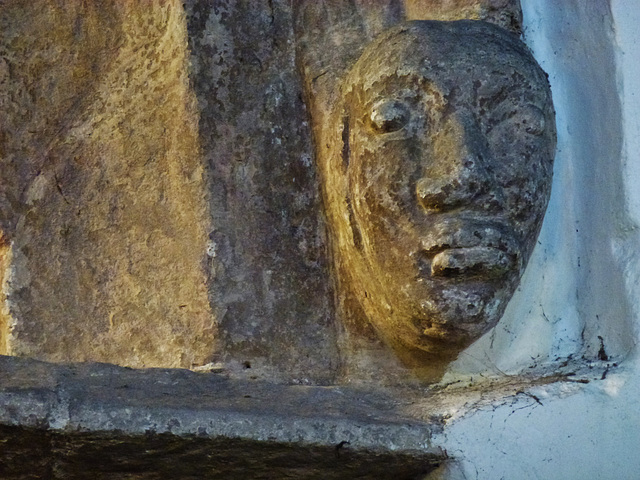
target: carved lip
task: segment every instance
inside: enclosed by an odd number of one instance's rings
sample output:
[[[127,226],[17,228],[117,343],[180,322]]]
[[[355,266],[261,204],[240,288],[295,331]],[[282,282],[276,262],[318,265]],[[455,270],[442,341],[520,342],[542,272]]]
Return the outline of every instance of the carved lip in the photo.
[[[421,274],[440,278],[463,277],[473,277],[498,278],[515,269],[520,269],[522,259],[521,250],[510,228],[504,222],[482,219],[458,219],[446,220],[432,226],[421,240],[421,249],[418,254]]]

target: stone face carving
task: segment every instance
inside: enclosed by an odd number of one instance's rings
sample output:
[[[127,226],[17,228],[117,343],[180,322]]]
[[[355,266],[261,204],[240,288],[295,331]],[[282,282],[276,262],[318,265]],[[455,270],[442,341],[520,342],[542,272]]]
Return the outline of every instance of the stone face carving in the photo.
[[[411,376],[406,369],[446,363],[499,319],[529,257],[547,202],[555,137],[551,101],[545,76],[517,37],[484,22],[441,22],[462,17],[496,19],[517,31],[517,0],[403,1],[309,0],[217,5],[202,0],[172,1],[165,6],[121,8],[118,2],[97,10],[89,5],[13,5],[0,8],[7,33],[0,43],[0,102],[0,165],[0,352],[55,361],[99,360],[131,366],[194,367],[223,363],[238,374],[303,383],[391,379],[404,384]],[[60,27],[51,39],[28,34],[51,22]]]
[[[449,22],[413,21],[391,28],[368,45],[345,77],[331,119],[320,138],[318,153],[331,239],[342,293],[356,300],[375,331],[409,367],[447,362],[498,322],[519,281],[534,246],[549,197],[556,137],[553,106],[546,76],[517,36],[488,23],[469,21]]]

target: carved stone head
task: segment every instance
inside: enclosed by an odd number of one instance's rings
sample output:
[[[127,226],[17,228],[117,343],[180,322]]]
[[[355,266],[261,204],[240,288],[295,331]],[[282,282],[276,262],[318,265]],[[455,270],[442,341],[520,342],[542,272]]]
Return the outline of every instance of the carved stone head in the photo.
[[[344,81],[334,119],[334,140],[327,150],[325,176],[330,185],[324,191],[342,285],[358,300],[367,319],[386,342],[403,356],[419,355],[449,361],[498,322],[520,279],[535,244],[549,198],[556,138],[552,99],[546,75],[516,36],[491,24],[475,21],[441,22],[407,22],[382,34],[366,48]]]

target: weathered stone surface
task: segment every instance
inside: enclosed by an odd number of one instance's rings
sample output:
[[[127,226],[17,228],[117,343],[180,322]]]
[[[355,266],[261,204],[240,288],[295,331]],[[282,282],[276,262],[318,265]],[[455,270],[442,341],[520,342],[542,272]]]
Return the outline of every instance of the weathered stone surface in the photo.
[[[39,10],[16,1],[2,5],[2,116],[2,169],[0,208],[3,309],[0,318],[0,352],[55,361],[98,360],[133,366],[197,367],[221,361],[235,375],[298,383],[326,384],[365,380],[400,384],[438,357],[441,366],[497,322],[527,260],[548,196],[554,120],[545,78],[518,40],[500,28],[483,23],[405,23],[406,18],[481,18],[499,23],[498,12],[517,24],[518,2],[504,0],[452,2],[329,0],[314,2],[261,1],[256,3],[191,1],[187,2],[107,2],[101,10],[81,2],[45,3]],[[47,38],[34,34],[40,25],[50,25],[53,35]],[[428,158],[440,160],[439,167],[414,166]],[[473,204],[463,220],[450,211]],[[516,152],[508,152],[506,137],[518,139]],[[433,89],[423,99],[417,93],[426,81]],[[419,32],[404,45],[405,32]]]
[[[0,225],[4,240],[0,260],[6,302],[0,318],[0,352],[58,361],[97,360],[133,366],[192,367],[220,359],[249,372],[303,382],[330,383],[339,367],[330,282],[325,255],[325,242],[308,125],[296,65],[289,3],[264,1],[249,6],[238,2],[187,2],[158,2],[137,6],[132,2],[108,2],[99,9],[78,2],[31,4],[16,1],[0,6],[2,19],[1,120]],[[44,26],[50,36],[36,34]]]
[[[538,270],[530,270],[515,311],[489,336],[463,355],[478,362],[477,372],[513,373],[512,367],[525,368],[544,362],[548,355],[557,362],[548,369],[554,373],[572,351],[579,365],[588,357],[624,356],[635,344],[633,309],[638,290],[637,233],[630,219],[637,219],[635,143],[633,95],[637,67],[630,32],[637,32],[636,12],[623,2],[574,2],[528,1],[527,39],[552,76],[561,119],[560,167],[555,174],[564,195],[556,197],[546,236],[540,239]],[[638,430],[632,422],[637,417],[638,377],[633,354],[623,375],[607,367],[596,374],[584,395],[571,395],[574,387],[582,388],[582,383],[563,384],[551,389],[525,390],[521,386],[494,404],[489,399],[495,392],[494,385],[479,389],[449,372],[465,398],[482,397],[485,407],[468,411],[466,417],[451,408],[458,420],[447,422],[444,438],[433,440],[464,464],[456,478],[594,478],[614,471],[631,479],[639,469],[634,449],[638,444]],[[5,442],[0,449],[10,460],[0,465],[1,478],[9,471],[19,477],[51,477],[56,470],[68,478],[74,470],[118,478],[144,475],[143,469],[155,477],[179,475],[176,466],[197,479],[203,472],[191,469],[191,460],[206,466],[213,447],[222,451],[221,464],[236,454],[222,446],[204,442],[204,455],[196,455],[203,444],[186,446],[177,435],[158,434],[142,448],[135,450],[140,461],[132,460],[112,445],[122,437],[87,433],[81,440],[69,440],[70,432],[45,433],[14,426],[0,433]],[[53,403],[57,402],[56,387],[58,375],[43,375],[43,384],[12,391],[14,403],[30,405],[29,418],[38,419],[37,407],[28,401],[34,390],[45,391]],[[442,251],[436,266],[436,271],[450,270],[456,256]],[[424,405],[451,401],[452,391],[446,388],[438,399],[427,395],[421,400]],[[271,451],[244,440],[242,444],[271,458]],[[11,263],[9,248],[0,249],[0,262]],[[136,473],[103,463],[110,457]],[[189,452],[180,461],[170,465],[175,452]],[[612,26],[610,6],[623,21]],[[455,265],[455,269],[469,269],[468,257]],[[66,409],[59,409],[60,416],[50,415],[64,425]],[[624,77],[625,97],[621,89],[620,75],[611,75],[615,70]],[[625,122],[620,121],[620,100],[625,107]],[[139,435],[124,447],[137,448]],[[57,460],[38,455],[49,450]],[[35,377],[33,369],[26,368],[23,375]],[[258,452],[252,457],[258,463],[263,456]],[[249,475],[235,471],[235,478]]]
[[[368,391],[304,386],[277,386],[266,382],[233,380],[220,373],[203,374],[180,370],[134,370],[99,364],[61,366],[0,356],[0,472],[3,479],[42,478],[175,478],[336,478],[415,478],[434,469],[445,457],[442,451],[430,446],[431,435],[441,427],[412,419],[398,412],[408,402]]]
[[[226,372],[200,373],[174,369],[130,369],[101,364],[54,365],[33,360],[0,356],[0,475],[3,479],[54,478],[142,479],[151,478],[304,478],[425,479],[450,478],[439,475],[440,469],[425,478],[436,466],[452,462],[460,452],[446,452],[440,447],[452,425],[468,412],[526,401],[521,408],[546,405],[549,399],[536,390],[547,385],[566,396],[585,388],[614,374],[615,366],[603,362],[586,366],[570,361],[561,368],[532,372],[526,375],[438,385],[426,388],[391,391],[344,386],[332,387],[285,385],[229,378]]]
[[[209,173],[210,209],[213,221],[210,294],[211,302],[220,324],[222,358],[229,363],[251,365],[250,375],[264,374],[303,382],[331,383],[339,367],[330,279],[327,264],[318,185],[312,158],[311,132],[302,100],[302,86],[295,68],[295,50],[290,2],[281,0],[250,2],[219,1],[195,1],[186,2],[191,60],[191,80],[198,100],[202,149]]]
[[[465,19],[482,20],[490,22],[517,33],[521,32],[522,14],[519,0],[405,0],[406,16],[408,20],[430,20],[449,21]]]
[[[209,225],[203,167],[199,153],[195,100],[188,87],[185,20],[181,2],[81,2],[11,2],[0,4],[0,223],[5,241],[11,244],[11,263],[3,281],[10,317],[2,313],[1,352],[58,361],[100,360],[135,366],[188,367],[209,362],[215,349],[216,326],[208,304],[205,264]]]
[[[6,238],[0,233],[0,352],[8,353],[9,345],[9,340],[8,335],[11,323],[11,316],[8,305],[6,292],[8,288],[8,274],[11,263],[11,253],[10,244]]]
[[[549,86],[545,75],[518,37],[492,24],[473,21],[444,22],[418,21],[403,23],[380,34],[370,43],[364,36],[358,44],[365,49],[356,55],[357,48],[336,48],[331,59],[324,53],[332,38],[306,31],[304,13],[300,18],[302,72],[305,77],[316,142],[316,152],[341,298],[347,356],[359,352],[380,358],[376,335],[391,347],[405,365],[426,378],[437,378],[443,367],[498,322],[518,283],[536,241],[549,197],[555,146],[555,121]],[[357,362],[350,371],[356,374],[363,362]]]

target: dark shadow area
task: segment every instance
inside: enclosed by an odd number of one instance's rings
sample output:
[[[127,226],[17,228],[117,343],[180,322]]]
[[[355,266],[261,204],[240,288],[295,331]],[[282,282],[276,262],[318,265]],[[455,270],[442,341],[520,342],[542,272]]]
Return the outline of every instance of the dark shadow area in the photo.
[[[4,480],[23,479],[158,479],[203,479],[236,480],[241,478],[264,479],[417,479],[437,468],[441,460],[418,452],[414,455],[351,450],[347,443],[334,446],[305,446],[275,442],[261,442],[233,439],[184,438],[168,434],[151,434],[132,437],[122,436],[115,433],[85,433],[71,432],[63,434],[18,427],[0,427],[0,475]]]

